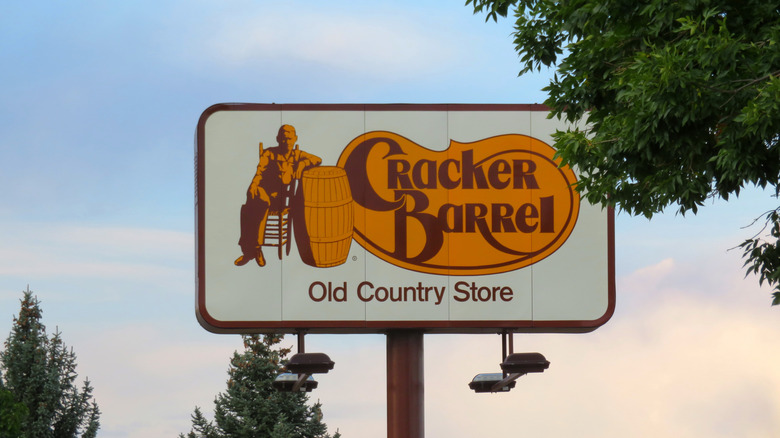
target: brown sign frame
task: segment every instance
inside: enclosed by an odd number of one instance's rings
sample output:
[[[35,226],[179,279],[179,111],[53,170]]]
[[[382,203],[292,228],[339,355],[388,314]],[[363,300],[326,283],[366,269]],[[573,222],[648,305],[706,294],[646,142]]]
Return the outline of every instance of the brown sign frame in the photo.
[[[592,331],[604,324],[612,317],[615,309],[615,227],[614,210],[607,209],[606,219],[607,235],[607,288],[606,293],[607,305],[604,314],[598,318],[587,320],[538,320],[518,319],[496,320],[418,320],[408,321],[388,320],[384,321],[376,320],[221,320],[213,316],[207,307],[206,272],[206,234],[205,211],[208,200],[205,193],[206,181],[206,121],[215,114],[224,111],[283,111],[287,112],[302,111],[363,111],[367,112],[386,111],[400,111],[409,112],[422,111],[447,112],[470,111],[512,111],[549,112],[547,106],[536,104],[274,104],[230,103],[213,105],[203,112],[197,124],[195,147],[196,172],[195,176],[196,282],[196,316],[200,324],[209,331],[219,333],[275,332],[292,333],[304,330],[313,333],[380,333],[394,329],[414,329],[423,330],[427,333],[485,333],[506,330],[531,333],[548,333],[557,332],[580,333]]]

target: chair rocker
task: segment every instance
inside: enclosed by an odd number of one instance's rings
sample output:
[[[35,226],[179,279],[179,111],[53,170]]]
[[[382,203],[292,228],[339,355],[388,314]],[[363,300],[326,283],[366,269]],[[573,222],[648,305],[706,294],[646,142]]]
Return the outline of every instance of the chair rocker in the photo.
[[[282,189],[279,195],[281,199],[277,208],[269,208],[263,242],[262,246],[266,246],[277,247],[278,258],[281,260],[284,254],[289,255],[291,246],[292,226],[292,215],[290,215],[290,205],[293,193],[294,193],[296,180],[293,179],[290,184],[285,185]]]

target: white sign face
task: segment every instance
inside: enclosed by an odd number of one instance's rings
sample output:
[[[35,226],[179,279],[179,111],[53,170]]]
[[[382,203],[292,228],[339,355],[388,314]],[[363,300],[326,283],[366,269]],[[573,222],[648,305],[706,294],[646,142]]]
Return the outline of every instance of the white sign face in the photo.
[[[575,192],[576,173],[555,159],[551,135],[566,125],[548,117],[542,105],[391,105],[219,104],[206,109],[198,122],[196,200],[197,224],[197,317],[206,329],[216,332],[293,332],[300,328],[319,333],[374,332],[402,328],[422,329],[428,332],[473,333],[510,329],[520,332],[588,332],[607,322],[614,310],[614,212],[590,205]]]

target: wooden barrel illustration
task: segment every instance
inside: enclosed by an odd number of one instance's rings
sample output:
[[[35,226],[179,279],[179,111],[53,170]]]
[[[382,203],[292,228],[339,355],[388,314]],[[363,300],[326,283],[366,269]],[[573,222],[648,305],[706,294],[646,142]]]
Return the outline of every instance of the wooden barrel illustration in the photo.
[[[351,192],[345,170],[335,166],[319,166],[307,170],[302,176],[300,189],[302,193],[303,214],[301,218],[306,227],[300,227],[301,222],[295,222],[296,233],[296,242],[304,262],[317,267],[331,267],[343,264],[348,257],[352,239],[354,216],[354,210]],[[305,229],[305,236],[301,234]]]

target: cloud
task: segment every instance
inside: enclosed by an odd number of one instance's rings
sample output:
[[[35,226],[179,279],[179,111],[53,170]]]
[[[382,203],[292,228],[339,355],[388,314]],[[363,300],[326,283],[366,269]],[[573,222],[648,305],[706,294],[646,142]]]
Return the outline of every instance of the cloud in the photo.
[[[164,230],[97,226],[15,223],[5,225],[0,232],[4,243],[0,250],[0,275],[25,276],[35,278],[57,276],[71,277],[136,278],[143,276],[148,279],[162,279],[182,276],[185,266],[188,277],[191,273],[194,236],[189,233]]]
[[[694,283],[701,272],[690,267],[728,265],[722,253],[699,254],[695,261],[670,257],[619,278],[617,314],[605,326],[589,334],[516,334],[515,351],[540,351],[552,362],[547,372],[520,377],[514,390],[505,394],[474,394],[466,385],[476,373],[500,371],[500,335],[429,335],[425,337],[425,371],[426,433],[431,436],[496,436],[516,434],[518,429],[529,435],[594,437],[653,436],[695,437],[772,436],[780,427],[780,377],[776,372],[780,354],[775,345],[780,326],[776,310],[767,306],[756,284],[750,280],[732,281],[732,274],[720,268],[710,272],[712,284],[719,285],[706,300],[701,292],[671,285]],[[169,436],[189,430],[189,416],[195,404],[212,413],[214,397],[224,388],[229,357],[240,345],[239,337],[210,335],[195,325],[177,323],[129,324],[124,322],[94,331],[66,329],[66,342],[77,349],[80,376],[89,376],[104,414],[105,437]],[[330,432],[339,429],[344,436],[382,437],[386,435],[385,337],[381,335],[311,335],[306,338],[307,352],[326,351],[337,364],[332,372],[317,377],[319,388],[311,394],[312,401],[320,400]],[[289,335],[284,345],[293,345],[296,339]],[[748,304],[733,305],[739,298]]]
[[[430,335],[425,337],[425,373],[426,433],[432,436],[492,436],[513,435],[522,430],[523,434],[541,436],[618,437],[628,436],[647,437],[660,436],[693,437],[771,436],[780,430],[780,377],[775,373],[780,356],[775,344],[780,325],[776,310],[767,306],[761,289],[750,279],[743,279],[721,266],[731,266],[733,254],[699,253],[695,259],[667,258],[619,278],[618,307],[614,319],[591,334],[516,334],[514,343],[516,351],[540,351],[553,363],[545,373],[522,376],[513,391],[503,394],[474,394],[466,385],[476,373],[500,371],[500,337],[496,335]],[[325,349],[342,357],[315,394],[321,399],[328,426],[350,436],[381,437],[386,433],[380,410],[385,403],[383,338],[370,345],[349,349],[350,342],[334,342]],[[705,291],[694,287],[704,271],[709,274]]]
[[[89,377],[95,389],[94,396],[102,411],[100,436],[131,438],[173,436],[189,430],[190,415],[197,404],[207,412],[212,411],[212,402],[217,393],[224,390],[229,360],[232,354],[240,345],[239,337],[205,336],[199,328],[159,323],[148,325],[121,323],[99,331],[73,332],[65,333],[66,341],[74,343],[78,358],[80,378]]]
[[[648,293],[642,301],[644,313],[618,313],[605,327],[587,335],[515,335],[516,350],[542,352],[553,363],[546,373],[521,377],[513,391],[507,394],[470,394],[465,384],[474,373],[499,371],[500,342],[497,337],[458,337],[441,343],[434,335],[426,348],[426,397],[428,430],[435,436],[497,436],[509,434],[520,427],[524,434],[540,436],[660,436],[693,437],[770,436],[780,430],[780,379],[775,370],[780,360],[780,353],[776,348],[776,335],[780,326],[775,309],[757,312],[744,306],[735,308],[728,299],[716,297],[707,302],[697,295],[679,289],[675,299],[656,300]],[[667,270],[667,276],[677,273],[674,265],[666,262],[653,271]]]
[[[515,433],[520,426],[525,433],[543,436],[661,436],[690,437],[770,436],[780,429],[780,381],[776,371],[780,358],[775,339],[780,327],[776,308],[768,307],[768,291],[751,278],[743,278],[739,254],[702,245],[698,249],[668,250],[657,260],[618,278],[618,306],[614,317],[604,327],[584,335],[515,335],[516,351],[540,351],[553,363],[548,371],[519,378],[516,389],[506,394],[473,394],[466,385],[476,373],[499,371],[500,337],[496,335],[430,335],[425,337],[426,430],[429,436],[496,436]],[[62,310],[44,305],[47,325],[61,325],[67,344],[74,347],[79,357],[79,374],[93,380],[96,397],[104,413],[105,437],[171,436],[189,429],[189,415],[196,404],[211,413],[213,399],[224,387],[229,357],[240,344],[237,336],[216,336],[205,332],[193,321],[190,301],[177,299],[177,308],[187,307],[188,320],[174,319],[143,324],[120,321],[75,323],[64,321]],[[103,270],[107,282],[126,283],[132,280],[175,282],[180,275],[191,276],[192,237],[189,233],[137,228],[26,224],[1,228],[0,268],[8,278],[22,272],[61,279],[63,275],[82,276],[82,283]],[[336,363],[336,369],[316,379],[321,383],[311,399],[321,401],[331,433],[338,428],[345,436],[385,437],[385,339],[382,335],[307,336],[307,351],[326,351]],[[52,301],[47,293],[42,300],[62,306],[85,300],[82,293],[69,295],[66,301]],[[159,295],[145,301],[143,305],[161,306]]]
[[[414,20],[396,13],[388,13],[379,19],[351,12],[309,11],[299,10],[292,17],[290,12],[271,11],[268,5],[265,10],[221,21],[211,33],[205,45],[212,62],[233,67],[284,68],[290,65],[285,61],[294,62],[299,68],[330,69],[377,78],[392,80],[417,76],[444,68],[443,64],[457,60],[457,53],[453,52],[452,35],[440,31],[441,27],[431,23],[425,28],[420,20]],[[279,19],[286,16],[290,19]]]

